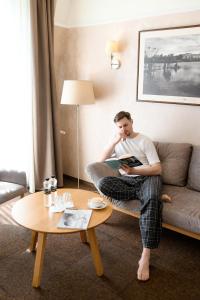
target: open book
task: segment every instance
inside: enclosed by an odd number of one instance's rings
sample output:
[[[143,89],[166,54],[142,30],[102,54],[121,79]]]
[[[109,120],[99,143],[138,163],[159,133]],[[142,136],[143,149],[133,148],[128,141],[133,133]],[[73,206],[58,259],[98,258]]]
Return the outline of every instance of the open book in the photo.
[[[78,229],[87,229],[91,217],[92,211],[93,210],[87,210],[79,209],[73,210],[75,209],[66,209],[59,222],[57,225],[58,228]]]
[[[122,168],[120,167],[123,165],[128,165],[130,167],[136,167],[142,165],[142,164],[136,157],[131,155],[132,154],[125,154],[127,155],[123,155],[118,158],[112,158],[105,160],[105,163],[109,165],[111,168],[116,169]]]

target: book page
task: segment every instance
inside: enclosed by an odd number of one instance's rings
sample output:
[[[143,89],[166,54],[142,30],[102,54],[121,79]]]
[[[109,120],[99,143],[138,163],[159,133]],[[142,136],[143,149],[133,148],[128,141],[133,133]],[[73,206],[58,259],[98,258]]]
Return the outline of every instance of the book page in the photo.
[[[132,157],[133,155],[129,153],[125,154],[124,154],[119,157],[119,159],[122,159]]]

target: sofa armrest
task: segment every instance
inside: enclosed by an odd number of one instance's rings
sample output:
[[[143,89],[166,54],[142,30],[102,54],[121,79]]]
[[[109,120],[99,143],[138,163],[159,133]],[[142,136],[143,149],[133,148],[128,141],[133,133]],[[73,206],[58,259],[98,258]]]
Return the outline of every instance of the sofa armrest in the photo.
[[[91,180],[98,190],[97,183],[102,177],[109,176],[118,176],[120,175],[119,172],[114,170],[105,163],[101,162],[98,162],[90,164],[86,167],[86,172],[88,176]]]
[[[0,170],[0,181],[8,182],[13,183],[14,183],[24,186],[25,188],[27,184],[26,180],[26,176],[25,172],[20,172],[13,170],[8,170],[10,171],[4,170]]]

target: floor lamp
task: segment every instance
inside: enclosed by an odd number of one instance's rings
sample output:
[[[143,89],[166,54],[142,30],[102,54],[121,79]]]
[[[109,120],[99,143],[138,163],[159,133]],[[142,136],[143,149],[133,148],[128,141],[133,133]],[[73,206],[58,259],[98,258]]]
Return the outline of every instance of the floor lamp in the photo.
[[[80,105],[93,104],[95,100],[94,95],[93,86],[91,81],[83,80],[65,80],[63,86],[62,96],[61,100],[61,104],[74,105],[76,106],[76,110],[77,130],[77,139],[76,143],[77,151],[77,171],[78,187],[79,189],[80,172],[79,167],[79,107]]]

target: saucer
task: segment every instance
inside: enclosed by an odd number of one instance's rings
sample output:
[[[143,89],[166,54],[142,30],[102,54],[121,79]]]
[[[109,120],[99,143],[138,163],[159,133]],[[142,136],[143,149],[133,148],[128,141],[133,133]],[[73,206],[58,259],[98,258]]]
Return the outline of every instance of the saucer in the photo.
[[[94,209],[103,209],[108,205],[104,202],[102,201],[99,203],[89,203],[88,206],[89,208]]]

